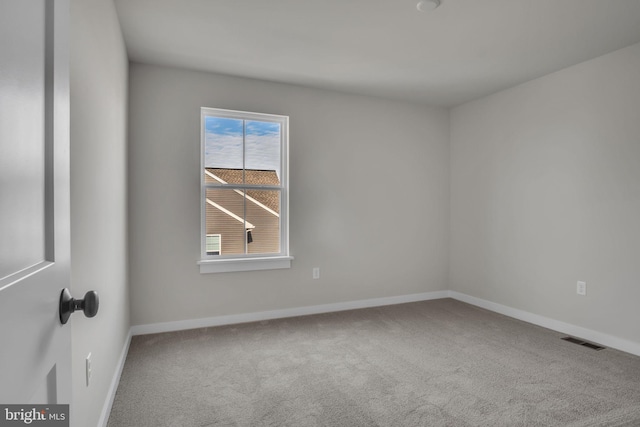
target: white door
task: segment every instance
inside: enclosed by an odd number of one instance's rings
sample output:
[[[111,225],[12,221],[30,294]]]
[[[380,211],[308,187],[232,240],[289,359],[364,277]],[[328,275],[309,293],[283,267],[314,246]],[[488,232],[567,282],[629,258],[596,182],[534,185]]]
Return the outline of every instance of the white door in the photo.
[[[68,35],[69,19],[69,0],[0,0],[0,404],[69,404],[71,397],[71,327],[60,323],[58,309],[61,290],[70,286],[69,177],[69,92],[68,77],[69,47]]]

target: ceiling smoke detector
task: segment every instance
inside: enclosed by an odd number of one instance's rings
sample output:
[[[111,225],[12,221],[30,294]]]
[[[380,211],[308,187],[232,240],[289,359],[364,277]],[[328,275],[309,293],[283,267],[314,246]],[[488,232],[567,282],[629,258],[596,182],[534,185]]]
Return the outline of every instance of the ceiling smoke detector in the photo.
[[[435,9],[439,6],[441,5],[440,0],[422,0],[417,3],[417,9],[422,12],[426,11],[430,11]]]

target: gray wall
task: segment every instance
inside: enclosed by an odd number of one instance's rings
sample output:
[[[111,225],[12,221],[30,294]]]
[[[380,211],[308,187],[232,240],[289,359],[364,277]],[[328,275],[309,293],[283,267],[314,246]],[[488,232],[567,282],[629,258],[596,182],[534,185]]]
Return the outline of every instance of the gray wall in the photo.
[[[97,290],[101,299],[100,311],[94,319],[88,319],[79,313],[72,317],[72,373],[73,381],[72,426],[84,427],[97,425],[118,361],[129,331],[129,316],[127,266],[126,151],[127,97],[128,62],[114,6],[111,0],[71,0],[71,213],[72,293],[79,298],[89,289]],[[85,381],[85,358],[91,351],[93,360],[93,376],[91,385],[87,387]]]
[[[640,43],[632,46],[456,108],[451,111],[451,230],[450,288],[456,291],[640,343],[640,309],[640,219]],[[576,296],[577,280],[587,281],[587,297]]]
[[[270,310],[441,290],[446,289],[448,272],[449,126],[447,110],[280,84],[145,65],[130,64],[129,232],[132,325]],[[199,108],[203,106],[290,115],[290,200],[292,269],[282,270],[201,275],[198,268],[200,232]],[[321,267],[321,280],[311,280],[314,266]]]

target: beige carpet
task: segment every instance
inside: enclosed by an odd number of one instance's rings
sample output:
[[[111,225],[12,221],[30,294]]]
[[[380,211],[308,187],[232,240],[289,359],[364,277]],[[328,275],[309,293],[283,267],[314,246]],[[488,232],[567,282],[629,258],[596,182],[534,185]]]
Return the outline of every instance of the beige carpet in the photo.
[[[438,300],[229,326],[133,337],[131,345],[108,424],[109,427],[208,426],[430,426],[640,426],[640,357],[609,349],[598,351],[561,340],[563,335],[449,299]]]

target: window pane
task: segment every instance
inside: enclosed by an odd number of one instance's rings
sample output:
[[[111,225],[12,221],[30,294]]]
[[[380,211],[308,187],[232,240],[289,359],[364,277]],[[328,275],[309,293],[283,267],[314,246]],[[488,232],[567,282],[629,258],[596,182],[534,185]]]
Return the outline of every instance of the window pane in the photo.
[[[228,183],[242,183],[243,155],[243,131],[244,121],[240,119],[235,119],[211,116],[205,117],[205,168],[220,168],[237,171],[238,173],[227,177],[231,181],[224,181]]]
[[[206,235],[220,235],[220,255],[241,254],[245,253],[245,244],[247,236],[246,229],[254,228],[252,223],[245,222],[244,199],[244,195],[240,190],[220,189],[207,189],[206,194],[206,227],[205,231]]]
[[[280,151],[281,141],[281,123],[251,120],[245,121],[245,167],[247,170],[245,178],[247,184],[257,184],[280,185],[280,163],[281,155]],[[273,175],[270,177],[264,174],[256,173],[253,174],[249,171],[270,171]]]
[[[216,255],[215,251],[218,250],[220,255],[246,254],[244,253],[259,254],[280,253],[280,191],[251,190],[246,192],[246,202],[243,190],[219,189],[207,189],[206,208],[206,249],[207,255]]]
[[[247,220],[253,227],[250,231],[251,237],[248,246],[248,253],[257,254],[276,253],[280,253],[280,191],[247,190],[246,213]]]

